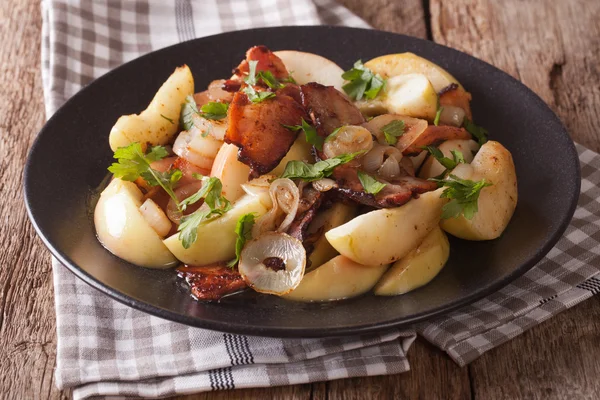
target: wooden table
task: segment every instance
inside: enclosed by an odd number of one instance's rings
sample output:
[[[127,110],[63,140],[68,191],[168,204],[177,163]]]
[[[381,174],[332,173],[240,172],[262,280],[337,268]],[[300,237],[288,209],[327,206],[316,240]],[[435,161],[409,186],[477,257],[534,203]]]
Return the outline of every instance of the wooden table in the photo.
[[[430,39],[472,54],[493,64],[519,79],[541,96],[561,118],[574,139],[595,150],[600,149],[600,1],[596,0],[402,0],[341,0],[344,4],[377,28]],[[40,42],[41,20],[39,0],[1,0],[0,9],[0,286],[0,397],[20,398],[69,398],[69,392],[61,392],[54,385],[53,375],[56,359],[56,342],[50,255],[36,235],[26,216],[22,198],[21,176],[28,149],[44,121],[44,113],[40,69]],[[561,399],[600,398],[600,296],[596,296],[487,353],[467,367],[460,368],[441,352],[421,340],[408,352],[412,371],[399,375],[351,379],[278,388],[232,391],[188,396],[195,399],[255,398],[326,399],[390,398],[457,399]]]

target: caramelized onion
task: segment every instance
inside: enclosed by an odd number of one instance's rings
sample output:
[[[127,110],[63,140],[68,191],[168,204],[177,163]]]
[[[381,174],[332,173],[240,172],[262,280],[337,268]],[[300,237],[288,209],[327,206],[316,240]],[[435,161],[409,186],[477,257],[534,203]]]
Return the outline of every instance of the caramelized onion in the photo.
[[[153,200],[148,198],[140,207],[140,211],[143,217],[157,234],[162,238],[163,238],[168,234],[171,229],[171,221],[167,217],[164,212]]]
[[[295,289],[300,283],[304,275],[306,263],[306,252],[301,241],[283,233],[268,232],[262,235],[246,244],[241,254],[238,266],[239,272],[250,287],[258,292],[277,295],[281,296]]]
[[[323,178],[316,181],[312,182],[312,186],[317,190],[320,192],[326,192],[336,187],[338,187],[337,186],[336,182],[332,179],[327,178]]]
[[[465,110],[459,107],[446,105],[447,106],[443,106],[442,112],[440,113],[440,117],[439,122],[444,125],[450,125],[458,127],[462,127],[465,114]]]
[[[185,199],[189,197],[200,190],[202,186],[202,181],[199,180],[180,187],[174,190],[176,196],[180,202]],[[166,214],[169,219],[176,224],[179,225],[182,215],[182,213],[178,210],[176,205],[173,199],[170,199],[167,206]],[[187,211],[188,213],[192,211],[188,206]]]
[[[203,137],[201,131],[194,126],[191,130],[181,132],[175,141],[173,147],[173,151],[182,158],[201,168],[210,170],[215,159],[216,155],[222,144],[222,142],[209,135]]]
[[[337,133],[331,137],[327,139],[323,146],[323,151],[326,157],[330,158],[344,154],[360,152],[367,152],[371,150],[373,146],[373,138],[371,133],[364,127],[351,125],[341,127]]]
[[[273,181],[270,185],[269,192],[273,205],[271,209],[257,221],[253,228],[253,236],[256,237],[265,232],[274,231],[282,232],[286,230],[292,222],[296,216],[300,199],[300,192],[297,186],[292,180],[285,178],[280,178]],[[281,223],[278,222],[285,213],[285,217]]]
[[[400,175],[400,168],[398,160],[393,156],[389,156],[383,163],[381,167],[378,172],[379,176],[387,180],[395,178]]]
[[[387,157],[394,157],[397,162],[402,159],[402,153],[395,146],[382,145],[375,143],[371,151],[368,152],[362,159],[362,165],[365,171],[373,173],[379,170],[383,164]]]

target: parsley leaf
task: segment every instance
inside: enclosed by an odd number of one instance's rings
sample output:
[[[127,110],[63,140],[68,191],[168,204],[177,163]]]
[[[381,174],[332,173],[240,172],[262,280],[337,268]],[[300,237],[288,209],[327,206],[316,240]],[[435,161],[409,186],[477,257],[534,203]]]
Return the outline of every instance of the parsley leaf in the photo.
[[[463,122],[463,126],[478,142],[480,146],[484,144],[488,141],[487,137],[488,135],[488,131],[482,127],[478,126],[471,121],[465,117]]]
[[[227,117],[227,113],[229,105],[228,103],[214,102],[210,102],[206,104],[201,107],[201,112],[198,114],[204,118],[212,120],[219,120]]]
[[[434,125],[437,126],[439,125],[440,116],[444,109],[444,107],[438,107],[438,109],[435,116],[434,121]]]
[[[451,199],[449,203],[445,204],[442,210],[442,218],[445,219],[458,217],[462,214],[466,219],[471,220],[478,211],[478,199],[482,189],[493,184],[483,179],[479,181],[475,181],[463,179],[451,174],[448,179],[431,179],[437,182],[441,186],[445,186],[446,188],[439,197]]]
[[[159,115],[164,119],[168,121],[172,124],[175,124],[174,120],[165,116],[162,114]]]
[[[275,77],[271,71],[265,70],[267,71],[261,71],[257,74],[260,78],[269,88],[274,89],[279,89],[285,87],[285,85],[279,82]]]
[[[235,232],[237,234],[235,250],[236,257],[227,264],[232,269],[239,260],[242,251],[246,241],[252,239],[252,229],[255,222],[256,217],[256,213],[249,213],[241,216],[238,220],[236,225]]]
[[[357,60],[354,64],[353,68],[343,73],[341,77],[349,82],[343,86],[343,89],[349,97],[355,100],[361,100],[363,96],[367,99],[372,99],[376,97],[383,88],[385,84],[385,80],[378,74],[374,74],[370,69],[364,66],[361,60]]]
[[[258,103],[270,98],[275,97],[275,93],[267,91],[256,91],[253,86],[247,86],[242,90],[248,97],[253,103]]]
[[[386,184],[380,182],[375,179],[368,174],[358,170],[357,174],[360,182],[365,190],[366,193],[375,195],[381,191],[386,185]]]
[[[194,114],[200,114],[193,96],[192,95],[188,95],[185,100],[185,101],[182,105],[180,115],[180,125],[182,130],[189,130],[194,126],[193,119]]]
[[[365,152],[358,152],[354,153],[343,154],[335,157],[320,161],[314,164],[309,164],[305,162],[297,160],[293,160],[288,162],[281,177],[284,178],[298,178],[308,182],[315,181],[331,175],[333,171],[333,169],[339,165],[344,164],[363,154]]]
[[[157,171],[151,168],[151,163],[165,158],[168,154],[167,150],[161,146],[154,146],[146,155],[143,151],[140,143],[136,142],[124,147],[118,148],[114,153],[114,158],[118,160],[107,169],[116,177],[128,181],[134,181],[141,176],[150,186],[161,186],[165,191],[175,202],[179,206],[179,202],[173,190],[174,185],[178,182],[182,175],[181,171],[176,169],[164,172]]]
[[[382,131],[384,134],[386,142],[390,145],[394,145],[398,142],[398,138],[404,134],[405,126],[404,121],[400,120],[395,120],[383,126]]]
[[[196,193],[181,202],[181,207],[184,211],[187,206],[196,202],[203,198],[206,206],[203,206],[194,212],[181,218],[181,222],[178,228],[179,234],[179,238],[184,248],[188,248],[197,240],[197,230],[200,225],[207,220],[215,216],[220,216],[231,209],[231,204],[222,194],[222,183],[217,177],[202,177],[203,183],[202,188]],[[199,178],[199,175],[194,176]]]
[[[465,161],[463,155],[460,151],[451,150],[453,157],[452,159],[444,156],[442,152],[436,147],[430,146],[426,146],[422,148],[427,150],[438,162],[448,170],[453,170],[460,162],[464,163]]]
[[[302,117],[301,125],[283,125],[285,128],[295,132],[301,130],[304,132],[307,142],[312,145],[320,151],[323,149],[324,138],[317,134],[316,128],[309,124]]]
[[[294,71],[289,71],[289,76],[281,80],[282,83],[288,83],[297,84],[296,80],[292,77],[292,72]]]
[[[326,143],[331,141],[334,140],[339,131],[341,130],[343,126],[338,128],[337,128],[326,137],[324,141],[326,142]]]
[[[256,85],[257,83],[256,68],[258,63],[259,62],[255,60],[252,60],[248,61],[249,71],[248,76],[243,80],[249,85]]]

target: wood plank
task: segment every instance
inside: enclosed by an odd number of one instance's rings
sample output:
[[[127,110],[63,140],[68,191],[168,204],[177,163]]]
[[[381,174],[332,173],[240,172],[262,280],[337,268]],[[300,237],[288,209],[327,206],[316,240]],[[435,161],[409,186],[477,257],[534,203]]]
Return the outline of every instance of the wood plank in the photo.
[[[468,372],[467,368],[461,368],[439,350],[422,340],[417,340],[409,350],[408,357],[411,368],[409,372],[393,375],[347,379],[328,382],[328,400],[394,399],[469,399],[471,395]]]
[[[0,2],[0,35],[3,39],[0,49],[0,108],[2,116],[0,124],[0,195],[0,266],[0,359],[0,393],[10,393],[19,398],[61,398],[53,379],[56,351],[52,280],[48,252],[37,237],[26,216],[23,199],[21,181],[22,168],[32,140],[44,121],[44,113],[40,71],[40,49],[39,42],[41,26],[40,6],[37,0]]]
[[[557,112],[574,139],[596,151],[600,151],[600,119],[598,113],[600,102],[599,68],[600,40],[600,2],[586,0],[566,1],[540,0],[532,1],[510,0],[499,2],[487,0],[461,0],[449,2],[440,0],[431,0],[431,22],[433,39],[437,42],[466,52],[491,63],[520,80],[533,90]]]
[[[366,1],[362,0],[336,0],[341,4],[363,19],[376,29],[409,35],[427,39],[427,29],[424,9],[422,0],[405,0],[401,1],[375,0]]]
[[[449,2],[431,0],[431,9],[433,38],[438,42],[468,52],[493,64],[519,79],[544,99],[559,116],[574,139],[595,150],[600,150],[600,120],[597,115],[600,108],[600,68],[600,3],[584,0],[561,2],[539,0],[526,2],[515,0],[501,2],[464,0]],[[600,382],[596,378],[600,371],[598,352],[600,345],[600,298],[596,297],[568,310],[507,343],[485,354],[469,366],[475,399],[500,398],[556,399],[571,398],[596,398],[600,392]]]

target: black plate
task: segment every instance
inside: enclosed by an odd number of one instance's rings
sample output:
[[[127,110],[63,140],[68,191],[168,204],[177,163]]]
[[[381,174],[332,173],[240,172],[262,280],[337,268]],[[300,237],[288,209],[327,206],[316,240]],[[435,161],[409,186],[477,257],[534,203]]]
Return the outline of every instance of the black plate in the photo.
[[[98,79],[74,96],[52,117],[41,131],[31,150],[25,172],[25,196],[30,217],[37,231],[54,256],[85,282],[127,305],[164,318],[194,326],[230,332],[269,336],[314,337],[362,333],[402,326],[453,310],[491,293],[527,271],[549,251],[564,231],[574,212],[580,188],[579,163],[573,143],[559,120],[540,98],[519,82],[492,66],[463,53],[423,40],[380,31],[329,27],[283,27],[233,32],[190,41],[151,53],[124,65]],[[226,77],[243,57],[246,49],[255,44],[264,44],[274,50],[291,49],[312,52],[328,57],[346,69],[357,59],[367,60],[380,55],[410,51],[436,62],[455,76],[473,95],[473,111],[476,122],[489,129],[491,138],[500,141],[512,152],[516,165],[519,187],[519,202],[512,221],[500,239],[486,242],[451,241],[451,255],[446,267],[430,284],[406,295],[386,298],[369,295],[339,303],[317,304],[294,303],[271,296],[254,295],[230,298],[218,303],[201,303],[194,301],[172,271],[149,270],[129,264],[110,254],[96,239],[89,207],[96,189],[101,184],[112,156],[107,140],[110,129],[120,115],[138,112],[145,108],[159,86],[177,66],[187,63],[193,71],[197,90],[204,88],[211,80]]]

